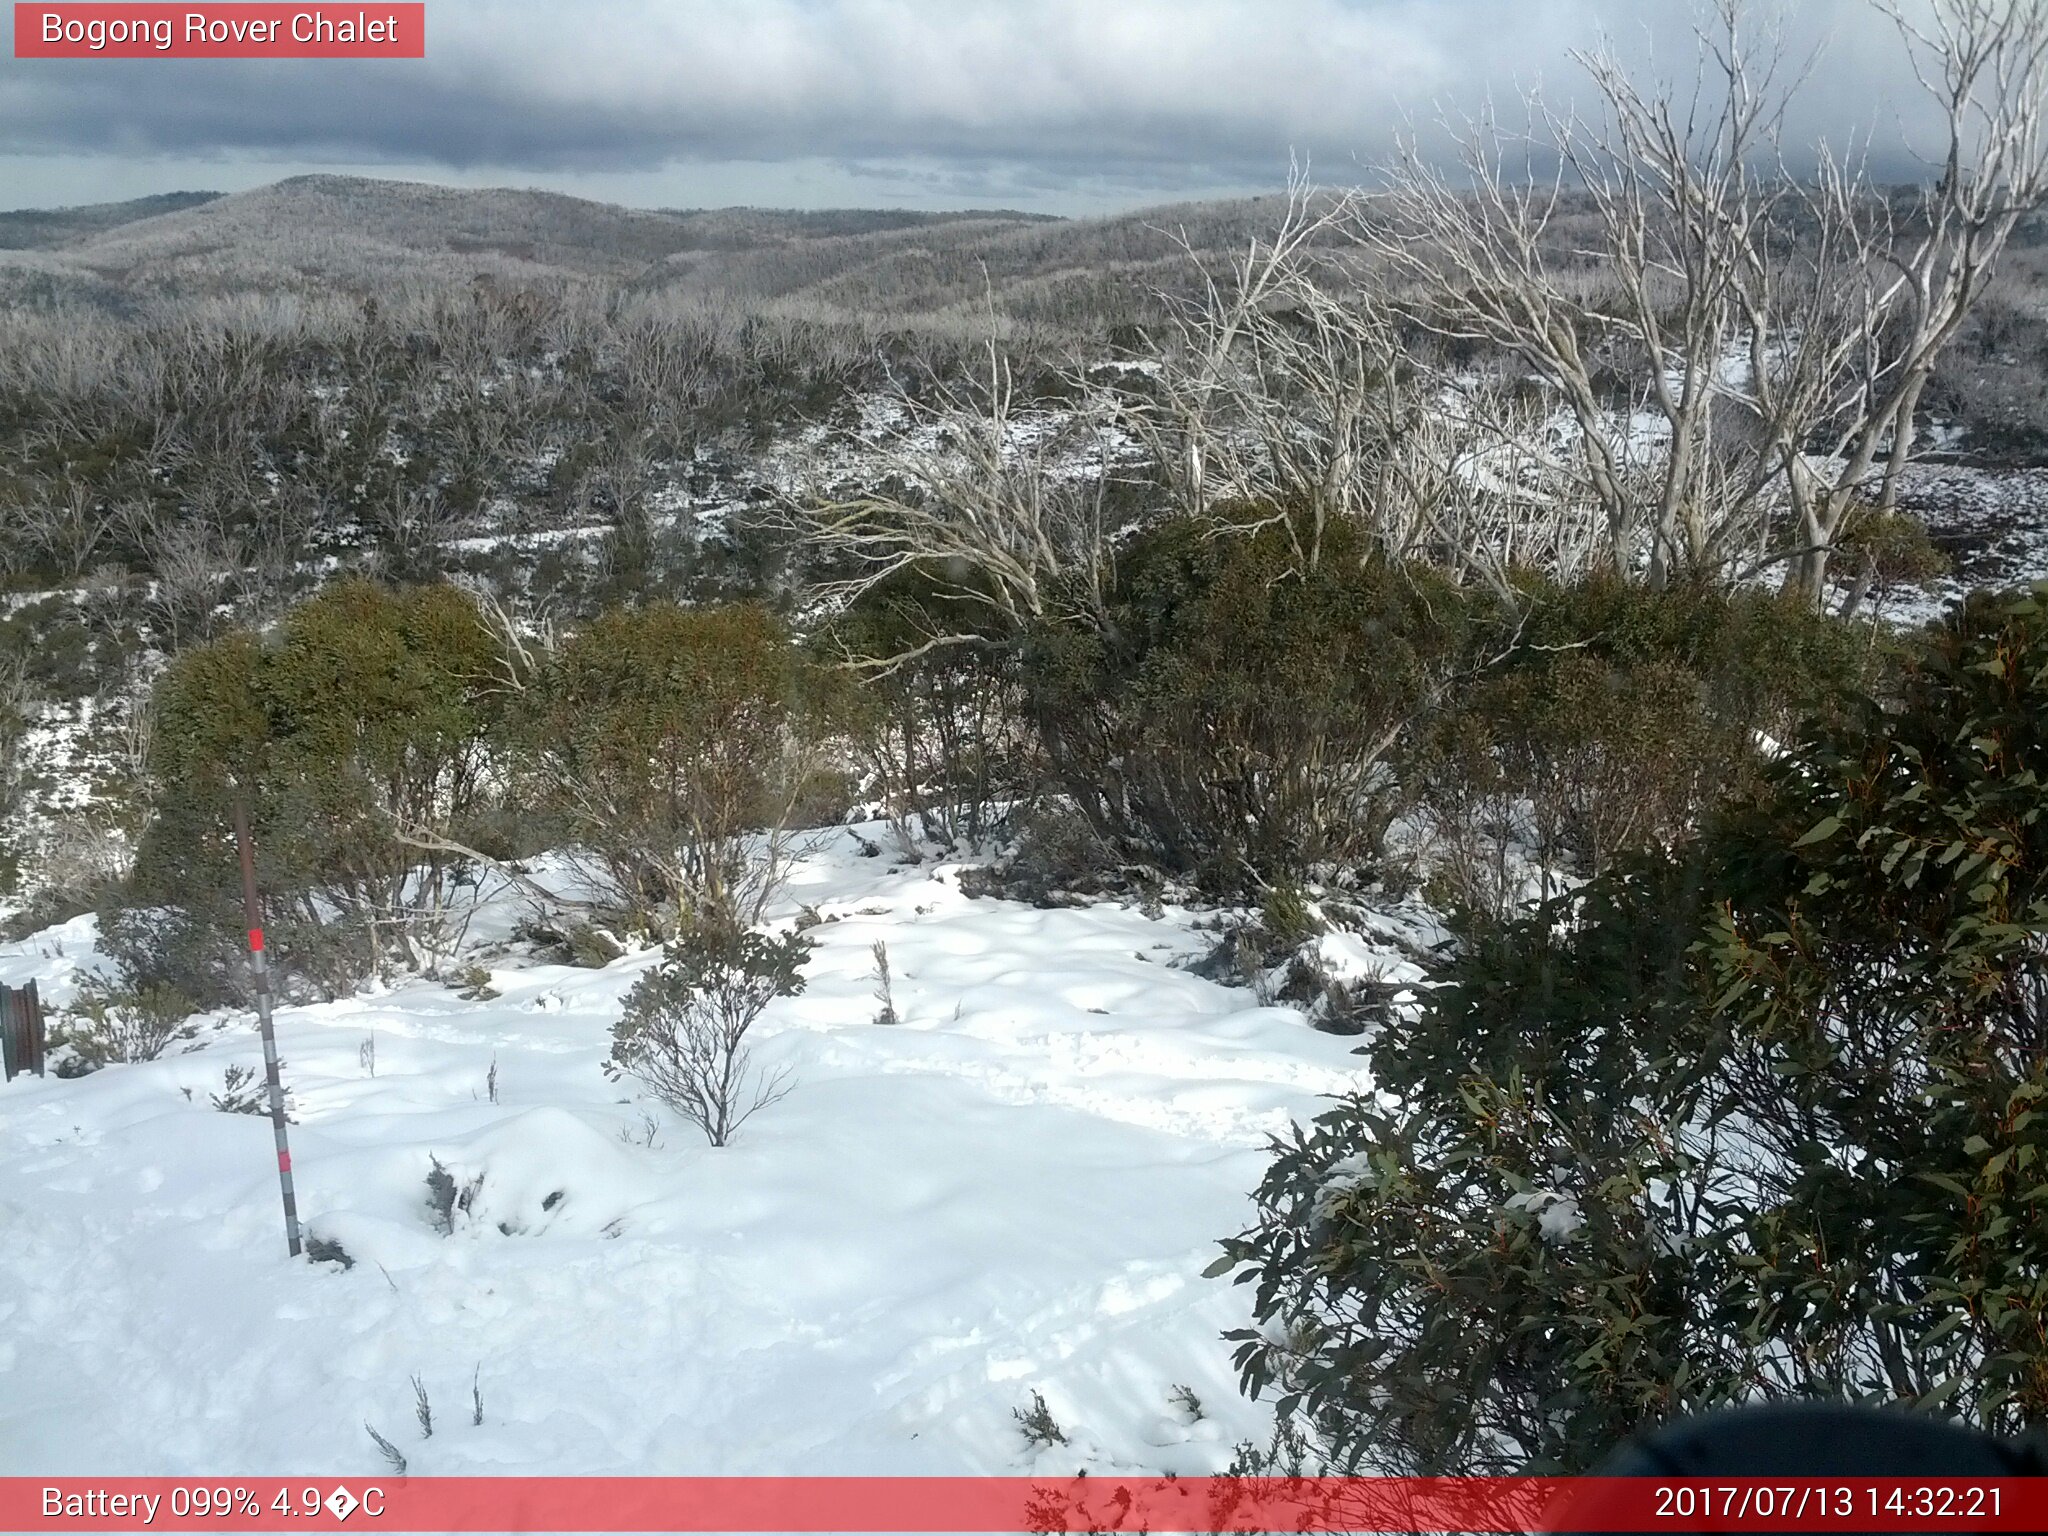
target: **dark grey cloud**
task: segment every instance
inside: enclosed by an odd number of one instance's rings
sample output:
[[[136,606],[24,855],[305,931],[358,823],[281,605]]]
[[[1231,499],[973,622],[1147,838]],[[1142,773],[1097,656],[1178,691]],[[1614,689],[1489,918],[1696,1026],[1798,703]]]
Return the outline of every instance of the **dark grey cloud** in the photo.
[[[693,0],[622,0],[566,6],[547,0],[435,0],[428,8],[428,57],[421,62],[7,61],[0,65],[0,160],[166,157],[187,165],[227,156],[284,166],[380,163],[552,180],[657,172],[666,167],[832,165],[854,180],[943,190],[1013,186],[1040,198],[1088,180],[1163,194],[1276,180],[1295,153],[1335,180],[1385,151],[1404,119],[1430,120],[1530,86],[1567,99],[1578,85],[1568,54],[1609,32],[1624,50],[1675,74],[1688,68],[1694,7],[1682,0]],[[1802,0],[1783,9],[1793,50],[1826,46],[1794,134],[1837,138],[1861,129],[1893,141],[1887,103],[1909,93],[1885,24],[1860,0]]]

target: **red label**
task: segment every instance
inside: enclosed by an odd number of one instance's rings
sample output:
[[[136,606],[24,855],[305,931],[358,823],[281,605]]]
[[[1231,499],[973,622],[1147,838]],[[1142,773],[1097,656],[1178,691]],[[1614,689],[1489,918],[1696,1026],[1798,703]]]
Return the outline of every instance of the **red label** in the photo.
[[[0,1531],[85,1531],[148,1527],[151,1531],[630,1532],[1100,1532],[1204,1533],[1222,1531],[1532,1532],[1541,1530],[1715,1532],[2039,1531],[2048,1527],[2048,1492],[2039,1478],[1421,1478],[991,1477],[435,1477],[233,1476],[217,1473],[205,1478],[0,1477]]]
[[[262,930],[258,928],[251,928],[248,932],[248,943],[252,952],[261,952],[264,948],[264,939]]]
[[[20,58],[424,58],[424,3],[374,3],[366,4],[203,3],[194,5],[86,3],[14,4],[14,56]]]
[[[292,1167],[290,1154],[288,1150],[280,1150],[278,1154],[278,1165],[281,1173],[287,1173],[291,1172]]]

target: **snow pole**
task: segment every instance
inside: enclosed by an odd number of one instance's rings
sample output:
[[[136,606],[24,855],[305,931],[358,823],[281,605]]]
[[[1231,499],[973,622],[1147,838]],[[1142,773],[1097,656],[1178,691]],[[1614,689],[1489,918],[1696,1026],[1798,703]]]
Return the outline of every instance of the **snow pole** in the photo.
[[[296,1203],[279,1062],[273,1025],[271,992],[253,861],[253,849],[245,800],[239,793],[234,800],[234,823],[241,870],[248,943],[252,961],[260,1031],[264,1053],[270,1112],[272,1121],[289,1250],[293,1258],[302,1254],[301,1233]]]

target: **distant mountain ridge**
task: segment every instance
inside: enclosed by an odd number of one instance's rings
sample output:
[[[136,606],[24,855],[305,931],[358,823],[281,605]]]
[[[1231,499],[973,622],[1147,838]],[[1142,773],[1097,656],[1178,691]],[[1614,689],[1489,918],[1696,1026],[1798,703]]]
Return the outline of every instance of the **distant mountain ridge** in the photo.
[[[308,175],[233,194],[183,193],[76,209],[25,210],[0,216],[0,300],[29,273],[61,286],[68,275],[85,291],[109,287],[132,294],[287,290],[310,285],[373,289],[394,276],[633,279],[668,257],[703,252],[740,252],[809,241],[886,236],[962,223],[1016,228],[1047,222],[1046,217],[1009,211],[963,214],[877,210],[640,210],[550,192],[518,189],[464,189],[350,176]]]
[[[213,191],[179,191],[117,202],[46,209],[28,209],[0,212],[0,250],[36,249],[58,246],[126,224],[201,205],[224,195]]]
[[[636,209],[540,190],[460,188],[350,176],[308,175],[233,194],[177,193],[125,203],[0,214],[0,305],[77,303],[128,311],[165,301],[247,294],[375,294],[395,286],[467,283],[482,277],[511,282],[558,282],[818,306],[826,310],[917,314],[986,303],[991,291],[1034,307],[1153,281],[1185,263],[1178,235],[1187,230],[1197,246],[1231,245],[1271,219],[1272,199],[1251,199],[1076,221],[1001,209],[948,213],[906,210]]]

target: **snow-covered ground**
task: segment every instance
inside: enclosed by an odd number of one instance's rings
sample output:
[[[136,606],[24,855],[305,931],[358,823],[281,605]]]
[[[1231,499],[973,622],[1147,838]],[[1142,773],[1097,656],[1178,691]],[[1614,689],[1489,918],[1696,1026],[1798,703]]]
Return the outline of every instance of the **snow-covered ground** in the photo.
[[[1909,466],[1903,479],[1899,505],[1926,522],[1931,539],[1951,560],[1952,570],[1920,594],[1898,594],[1887,605],[1886,612],[1898,622],[1922,622],[1934,618],[1973,588],[2019,585],[2048,578],[2048,468],[1990,470],[1956,464],[1922,463]]]
[[[818,913],[804,994],[778,1001],[760,1027],[759,1060],[795,1083],[723,1150],[600,1069],[622,998],[653,953],[587,971],[499,956],[488,1002],[421,980],[372,996],[278,1012],[301,1209],[313,1231],[342,1243],[354,1267],[286,1258],[267,1119],[210,1108],[227,1068],[261,1066],[250,1016],[213,1017],[162,1061],[0,1086],[0,1474],[374,1473],[386,1470],[364,1421],[398,1445],[415,1473],[790,1473],[1217,1472],[1239,1438],[1265,1439],[1266,1415],[1238,1397],[1221,1330],[1246,1321],[1248,1295],[1200,1273],[1247,1217],[1267,1135],[1363,1079],[1355,1044],[1175,967],[1213,942],[1180,910],[1156,920],[1119,906],[1048,910],[962,895],[955,866],[864,858],[847,830],[800,865],[784,908]],[[94,959],[89,917],[0,949],[0,982],[36,980],[58,1005]],[[435,1159],[479,1192],[447,1236],[436,1229],[425,1182]],[[1037,1391],[1073,1443],[1033,1448],[1013,1416]],[[887,943],[900,1025],[878,1025],[872,945]],[[487,944],[516,914],[501,903],[474,930]],[[415,1424],[414,1376],[430,1395],[433,1438]]]

